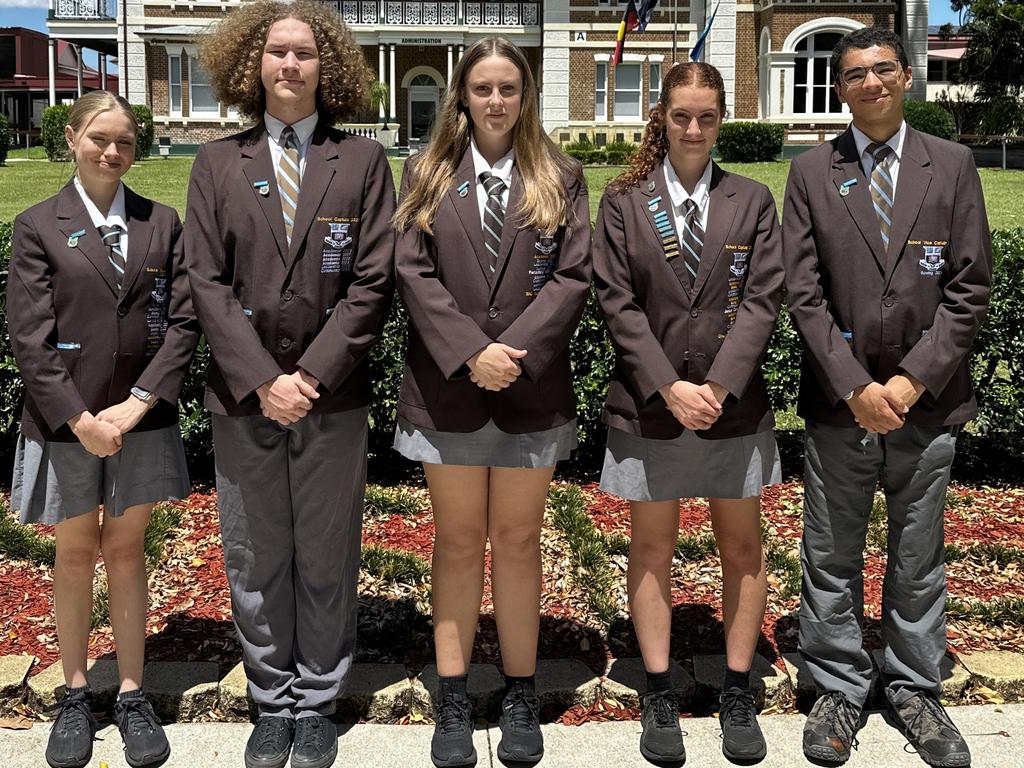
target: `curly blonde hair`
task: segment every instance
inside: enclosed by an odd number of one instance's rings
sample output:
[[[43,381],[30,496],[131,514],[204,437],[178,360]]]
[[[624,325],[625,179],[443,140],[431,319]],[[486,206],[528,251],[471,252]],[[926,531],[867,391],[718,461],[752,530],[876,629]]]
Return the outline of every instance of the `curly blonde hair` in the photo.
[[[687,86],[712,89],[717,93],[720,118],[726,117],[726,99],[724,82],[718,69],[709,64],[701,62],[686,62],[673,65],[663,79],[658,103],[651,109],[641,145],[631,158],[628,169],[610,182],[607,188],[612,194],[625,194],[630,188],[638,186],[663,160],[669,148],[665,130],[665,121],[671,92],[678,87]]]
[[[201,40],[199,56],[201,64],[209,73],[214,93],[221,102],[234,107],[242,114],[253,119],[261,119],[267,104],[261,79],[262,55],[270,26],[281,20],[291,18],[306,23],[313,32],[320,61],[320,79],[317,91],[317,110],[322,117],[332,123],[340,122],[357,112],[365,103],[369,84],[374,76],[365,61],[361,48],[354,42],[347,28],[327,5],[304,0],[288,3],[269,0],[244,4],[220,22]]]

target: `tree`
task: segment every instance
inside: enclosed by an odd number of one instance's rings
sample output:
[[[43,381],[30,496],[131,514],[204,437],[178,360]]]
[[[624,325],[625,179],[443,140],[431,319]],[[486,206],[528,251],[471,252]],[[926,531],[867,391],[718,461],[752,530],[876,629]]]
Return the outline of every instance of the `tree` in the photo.
[[[1024,0],[951,0],[952,9],[960,12],[966,21],[960,32],[970,38],[962,64],[961,74],[965,82],[976,85],[975,97],[982,107],[981,129],[984,133],[1018,135],[1024,132]]]
[[[391,118],[390,113],[390,96],[389,87],[387,83],[378,80],[371,83],[369,91],[369,99],[372,107],[378,109],[382,108],[385,113],[382,129],[388,131],[388,123]]]

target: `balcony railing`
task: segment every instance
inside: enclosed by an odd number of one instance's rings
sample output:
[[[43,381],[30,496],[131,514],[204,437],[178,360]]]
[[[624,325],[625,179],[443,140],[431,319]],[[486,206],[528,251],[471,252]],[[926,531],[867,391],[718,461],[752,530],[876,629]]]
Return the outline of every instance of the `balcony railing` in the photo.
[[[407,1],[397,2],[390,0],[334,0],[325,3],[334,7],[344,22],[351,26],[369,25],[444,26],[539,26],[541,2],[481,2]]]
[[[117,16],[117,0],[56,0],[52,13],[52,18],[56,19],[77,20],[91,20],[114,21]]]

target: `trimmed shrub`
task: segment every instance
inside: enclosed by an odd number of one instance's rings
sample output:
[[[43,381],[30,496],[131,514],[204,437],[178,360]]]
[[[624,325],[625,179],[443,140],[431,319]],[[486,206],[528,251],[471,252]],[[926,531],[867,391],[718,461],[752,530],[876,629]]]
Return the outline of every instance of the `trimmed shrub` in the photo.
[[[956,126],[952,115],[945,108],[933,102],[907,100],[904,105],[904,114],[907,124],[919,131],[947,140],[955,140],[956,134]]]
[[[0,112],[0,166],[5,165],[11,141],[11,132],[9,122],[5,115]]]
[[[624,165],[636,151],[638,147],[634,144],[625,142],[614,142],[605,146],[605,152],[607,163],[613,165]]]
[[[70,105],[64,104],[56,104],[45,109],[43,113],[40,136],[48,159],[52,162],[67,162],[70,157],[64,133],[64,129],[67,124],[70,111]]]
[[[718,154],[723,162],[769,162],[777,160],[781,154],[785,135],[784,125],[761,122],[740,122],[725,122],[720,129],[717,144]]]
[[[139,129],[136,142],[134,158],[136,161],[149,158],[154,138],[154,128],[152,111],[147,105],[141,104],[133,104],[132,107],[134,113],[139,124]]]

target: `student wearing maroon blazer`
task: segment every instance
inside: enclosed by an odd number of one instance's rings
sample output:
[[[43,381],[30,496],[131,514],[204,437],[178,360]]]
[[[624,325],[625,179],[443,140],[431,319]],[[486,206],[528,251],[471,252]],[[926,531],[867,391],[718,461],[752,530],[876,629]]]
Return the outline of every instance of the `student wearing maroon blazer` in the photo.
[[[772,429],[774,422],[760,365],[777,317],[783,280],[780,232],[773,197],[764,185],[722,170],[710,157],[725,111],[725,90],[720,73],[708,64],[687,62],[668,69],[641,145],[626,172],[612,182],[602,200],[595,232],[594,265],[596,290],[618,358],[602,416],[610,431],[600,487],[630,501],[632,531],[628,572],[629,603],[649,681],[642,702],[641,753],[650,760],[679,761],[686,757],[668,673],[672,606],[670,572],[678,532],[680,497],[708,497],[712,524],[722,564],[727,669],[719,708],[725,756],[735,760],[761,760],[767,751],[758,723],[748,675],[766,607],[767,583],[760,536],[760,493],[763,485],[780,481],[780,462]]]
[[[212,414],[219,512],[234,619],[243,648],[243,663],[260,716],[245,749],[246,768],[279,768],[290,760],[293,768],[326,768],[337,758],[337,733],[330,716],[353,663],[370,389],[367,352],[380,333],[393,290],[393,182],[381,144],[349,135],[332,126],[361,105],[369,75],[361,53],[333,11],[321,3],[256,2],[231,13],[200,51],[220,100],[258,121],[250,130],[202,146],[194,164],[188,198],[186,253],[197,313],[213,351],[205,402]]]
[[[189,486],[176,403],[198,336],[184,264],[181,227],[176,211],[134,194],[120,181],[132,165],[139,124],[128,102],[114,94],[99,90],[81,97],[71,108],[65,134],[76,165],[75,178],[56,195],[18,215],[15,223],[7,291],[7,320],[13,351],[25,385],[25,399],[18,444],[11,502],[24,522],[55,524],[54,608],[66,688],[49,736],[45,760],[57,768],[75,768],[89,763],[96,729],[86,669],[96,559],[101,551],[109,585],[110,619],[116,645],[120,687],[115,712],[130,766],[158,764],[168,757],[171,748],[142,690],[148,586],[143,546],[145,530],[155,502],[188,496]]]
[[[431,757],[438,767],[475,763],[466,680],[482,597],[485,544],[491,545],[493,598],[507,688],[499,723],[502,735],[496,754],[504,760],[538,762],[544,754],[534,685],[541,581],[540,534],[547,490],[557,461],[568,457],[577,440],[568,344],[582,311],[590,279],[590,233],[586,188],[578,164],[563,155],[541,131],[534,78],[522,51],[502,38],[488,37],[468,48],[456,68],[442,102],[429,148],[406,165],[397,214],[396,270],[400,292],[411,319],[407,358],[399,399],[395,446],[405,457],[422,462],[430,491],[436,528],[432,576],[433,621],[440,684]]]
[[[837,96],[850,107],[851,128],[792,161],[783,216],[788,304],[805,349],[797,412],[806,420],[804,525],[801,552],[804,571],[800,616],[800,650],[820,695],[804,727],[803,752],[812,759],[834,763],[848,760],[872,681],[872,659],[862,643],[864,544],[876,487],[884,489],[888,521],[887,570],[883,586],[881,626],[884,657],[880,672],[887,700],[909,741],[928,764],[950,767],[970,765],[970,749],[939,702],[942,660],[946,651],[943,510],[958,430],[977,413],[968,360],[971,344],[987,310],[991,279],[992,251],[980,180],[969,149],[916,131],[903,120],[903,103],[914,76],[900,38],[884,28],[863,28],[843,37],[833,51],[830,65]]]

